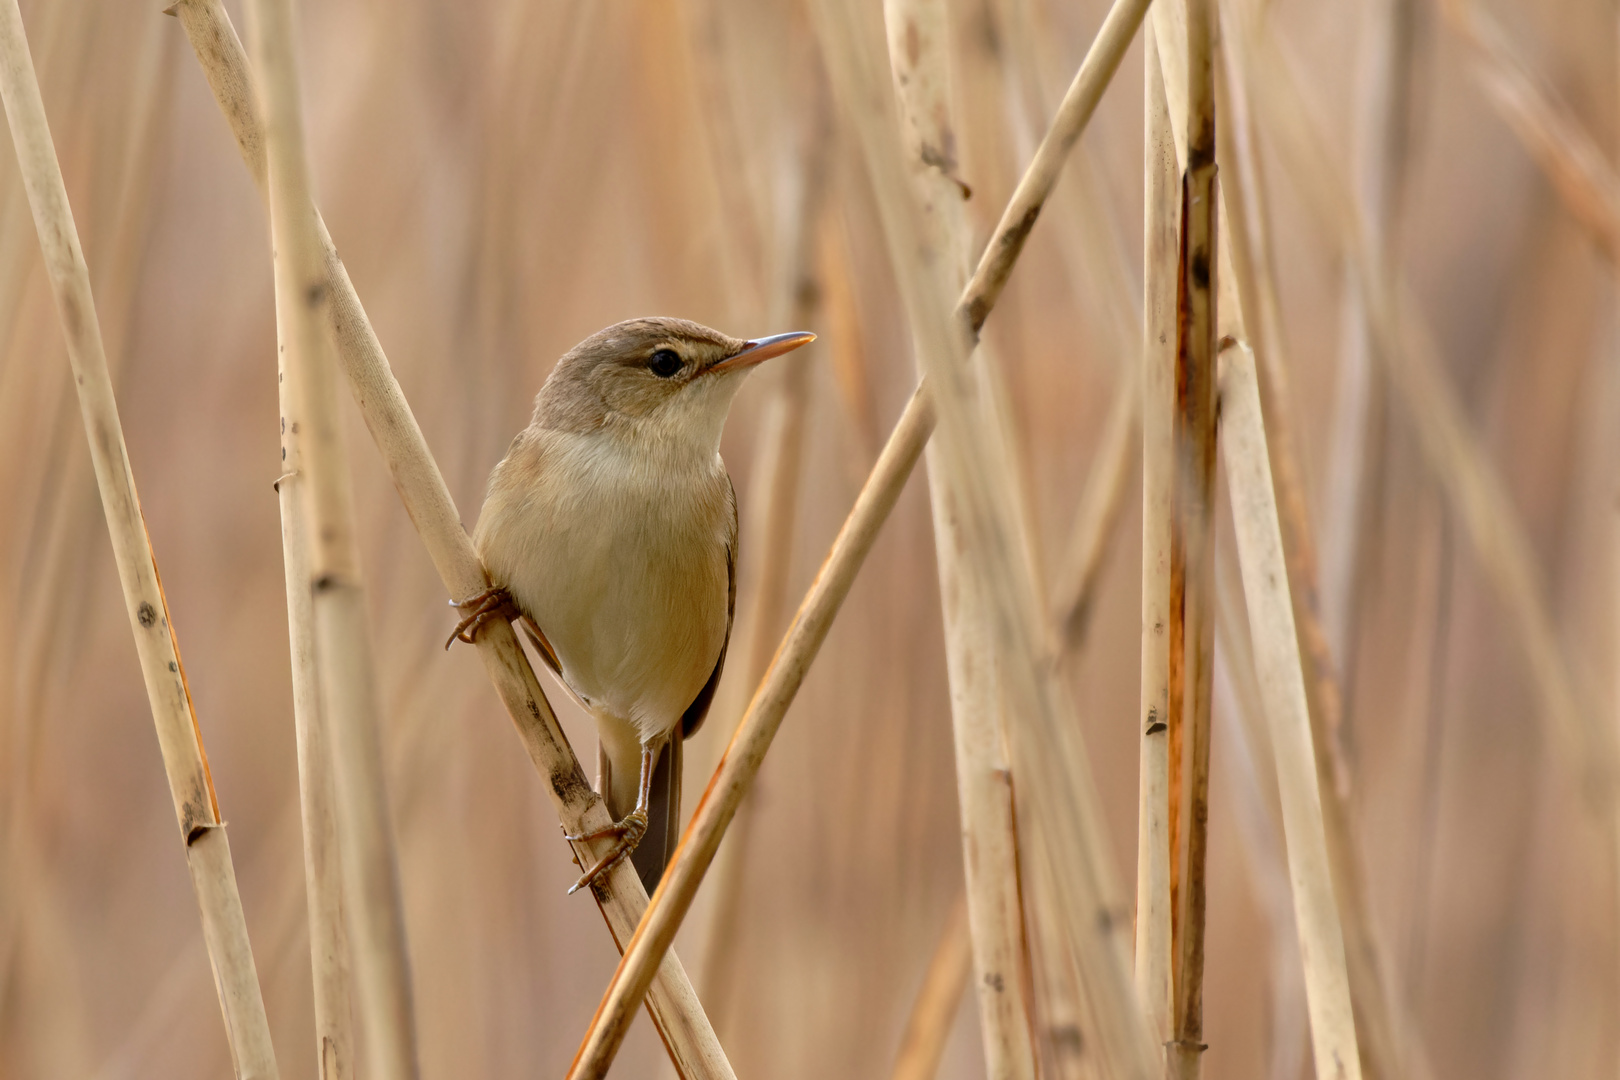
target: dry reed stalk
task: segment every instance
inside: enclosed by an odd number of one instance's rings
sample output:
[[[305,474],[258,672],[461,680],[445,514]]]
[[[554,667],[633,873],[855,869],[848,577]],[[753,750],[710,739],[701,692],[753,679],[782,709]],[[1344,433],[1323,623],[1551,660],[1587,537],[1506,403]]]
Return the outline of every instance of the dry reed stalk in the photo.
[[[277,484],[281,515],[284,565],[287,590],[293,704],[296,738],[317,1054],[322,1080],[341,1080],[353,1074],[353,1044],[347,964],[348,944],[345,923],[329,735],[321,713],[316,663],[311,564],[303,489],[301,439],[296,418],[302,415],[291,388],[283,353],[279,391],[283,431],[283,476]],[[277,339],[285,344],[291,335],[280,329]]]
[[[35,523],[32,540],[21,551],[0,553],[0,562],[20,571],[9,633],[0,638],[0,653],[13,658],[14,686],[0,673],[0,699],[12,703],[0,760],[7,795],[0,853],[14,887],[0,890],[0,972],[18,969],[0,992],[0,1015],[8,1015],[11,994],[30,987],[27,1011],[51,1017],[45,1025],[26,1015],[16,1020],[36,1047],[48,1042],[53,1049],[31,1063],[39,1075],[87,1075],[91,1068],[82,992],[49,961],[67,949],[67,916],[44,876],[35,822],[39,812],[29,763],[54,710],[48,700],[66,662],[82,653],[96,575],[86,571],[103,515],[70,372],[41,369],[33,374],[54,385],[46,432],[36,434],[21,417],[0,416],[11,443],[0,454],[37,476],[37,496],[18,498],[20,520]],[[168,142],[174,79],[162,26],[148,21],[139,35],[122,43],[136,67],[111,118],[125,133],[110,163],[100,151],[82,160],[94,177],[81,244],[101,256],[90,274],[110,380],[116,395],[140,282],[137,267],[148,240],[157,161]],[[23,184],[8,182],[1,234],[17,238],[0,256],[0,326],[15,326],[17,270],[34,265],[33,244],[27,240],[29,209]],[[78,76],[61,77],[87,61],[58,48],[46,54],[46,94],[53,69],[60,85]],[[50,39],[45,10],[36,10],[32,47]],[[81,130],[96,118],[96,110],[67,109]],[[5,379],[0,379],[0,402],[11,397]],[[35,469],[37,459],[53,464],[46,470]]]
[[[951,906],[922,982],[914,999],[890,1080],[933,1080],[938,1071],[969,976],[973,973],[973,948],[967,897],[963,895]]]
[[[1186,35],[1180,67],[1186,74],[1187,97],[1170,105],[1171,116],[1181,111],[1185,146],[1180,177],[1180,227],[1176,306],[1176,349],[1172,426],[1172,475],[1168,694],[1172,925],[1173,1030],[1167,1051],[1169,1074],[1182,1080],[1196,1080],[1201,1072],[1208,804],[1210,716],[1213,649],[1213,521],[1215,478],[1215,317],[1217,200],[1212,6],[1209,0],[1185,0]]]
[[[1217,91],[1225,98],[1226,132],[1219,153],[1232,158],[1225,176],[1222,204],[1231,211],[1232,225],[1221,234],[1222,290],[1228,296],[1220,311],[1223,332],[1256,349],[1265,377],[1260,387],[1275,433],[1269,440],[1302,660],[1308,672],[1306,686],[1330,860],[1336,882],[1353,991],[1361,1013],[1362,1050],[1372,1076],[1429,1075],[1424,1055],[1383,973],[1388,969],[1366,897],[1365,880],[1346,805],[1348,772],[1341,759],[1337,734],[1342,702],[1315,599],[1316,560],[1302,480],[1287,419],[1286,367],[1281,361],[1281,325],[1265,233],[1266,220],[1245,96],[1235,91],[1224,62],[1217,65]],[[1229,28],[1222,52],[1243,56],[1244,35]],[[1170,20],[1161,20],[1155,28],[1172,35],[1180,32]]]
[[[452,597],[471,597],[489,585],[440,473],[317,211],[312,212],[324,263],[329,303],[324,305],[341,362],[362,413],[420,538]],[[487,624],[478,637],[478,652],[569,833],[590,833],[611,824],[604,802],[591,788],[509,624],[499,621]],[[180,18],[204,73],[262,196],[266,188],[263,125],[252,91],[246,55],[219,0],[181,0],[169,10]],[[648,1000],[649,1013],[682,1079],[731,1077],[731,1069],[678,959],[672,953],[660,961]],[[625,862],[594,884],[591,891],[619,948],[625,947],[645,906],[645,894],[633,869]],[[578,843],[574,856],[582,865],[592,865],[600,852]],[[606,839],[595,846],[605,852]]]
[[[1310,1048],[1303,975],[1275,783],[1263,774],[1264,762],[1274,761],[1252,657],[1242,596],[1241,574],[1233,544],[1220,544],[1217,553],[1216,593],[1217,638],[1214,719],[1224,730],[1220,768],[1234,779],[1226,785],[1235,792],[1236,813],[1253,891],[1268,923],[1270,1032],[1269,1077],[1273,1080],[1295,1080],[1302,1074]],[[1220,725],[1223,715],[1232,723]]]
[[[1178,248],[1177,164],[1155,33],[1144,34],[1145,117],[1144,310],[1141,392],[1143,497],[1140,733],[1135,952],[1135,983],[1139,1002],[1161,1047],[1172,1040],[1173,1002],[1169,716],[1172,525],[1175,479],[1173,440],[1176,350],[1176,295]]]
[[[724,832],[758,768],[861,565],[932,432],[935,418],[926,379],[908,402],[752,700],[608,988],[569,1075],[579,1077],[603,1077],[627,1029],[630,1016],[645,993],[658,959],[667,952]],[[953,313],[975,336],[990,313],[1054,183],[1065,155],[1078,139],[1144,15],[1145,0],[1116,0],[1000,221]]]
[[[1036,1066],[1028,959],[1030,945],[1024,914],[1015,813],[1015,776],[1006,755],[1000,673],[988,604],[969,566],[971,554],[937,439],[925,451],[946,649],[968,919],[971,933],[975,987],[987,1076],[1000,1080],[1034,1077]],[[969,238],[963,186],[958,171],[946,9],[941,0],[885,0],[884,9],[890,64],[909,179],[921,209],[922,237],[939,276],[958,291],[966,275]],[[975,390],[987,397],[987,379],[981,378]]]
[[[349,946],[344,907],[332,742],[321,708],[312,582],[315,578],[310,548],[310,522],[303,448],[306,426],[302,387],[303,365],[288,363],[286,345],[297,347],[300,329],[284,291],[277,290],[278,390],[281,438],[281,477],[277,480],[288,613],[293,713],[296,735],[301,825],[318,1071],[321,1080],[346,1080],[355,1073],[349,974]]]
[[[1321,812],[1316,761],[1282,543],[1253,357],[1246,345],[1239,343],[1221,353],[1221,444],[1228,480],[1256,668],[1262,701],[1270,726],[1305,980],[1316,1072],[1322,1080],[1358,1080],[1361,1073],[1342,936]]]
[[[273,1079],[278,1073],[228,843],[159,574],[146,530],[117,410],[86,265],[56,155],[17,2],[0,2],[0,90],[75,377],[84,423],[136,647],[198,903],[236,1076]]]
[[[408,945],[378,727],[379,704],[355,528],[353,499],[338,407],[336,375],[326,325],[329,300],[307,164],[290,0],[257,0],[251,4],[263,114],[280,357],[292,387],[288,391],[295,408],[287,426],[300,440],[306,574],[300,585],[308,590],[319,713],[330,734],[332,791],[341,882],[341,906],[349,933],[358,1007],[370,1071],[391,1080],[414,1080],[419,1074]],[[330,880],[318,901],[331,915]]]

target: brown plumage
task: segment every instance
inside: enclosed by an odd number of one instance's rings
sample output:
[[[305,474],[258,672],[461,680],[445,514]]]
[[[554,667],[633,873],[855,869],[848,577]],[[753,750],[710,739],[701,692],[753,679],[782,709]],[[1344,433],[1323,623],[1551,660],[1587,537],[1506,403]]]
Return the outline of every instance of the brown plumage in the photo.
[[[545,661],[592,715],[600,732],[599,785],[621,842],[574,886],[585,884],[639,844],[636,866],[650,892],[674,846],[679,828],[679,742],[703,722],[722,671],[735,602],[737,519],[734,492],[717,449],[726,416],[741,379],[755,363],[810,341],[810,334],[789,334],[748,342],[684,320],[646,317],[617,324],[587,338],[561,359],[537,397],[533,418],[494,471],[473,539],[493,583],[524,618]]]

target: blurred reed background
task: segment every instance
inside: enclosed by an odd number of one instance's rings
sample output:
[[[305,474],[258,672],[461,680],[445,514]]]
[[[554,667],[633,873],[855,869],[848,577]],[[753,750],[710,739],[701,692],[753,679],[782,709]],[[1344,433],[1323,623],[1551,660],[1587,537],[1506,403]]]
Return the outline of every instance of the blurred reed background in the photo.
[[[1330,637],[1343,677],[1350,807],[1390,968],[1436,1078],[1612,1077],[1620,1054],[1616,850],[1550,730],[1514,621],[1422,450],[1412,407],[1357,370],[1347,256],[1320,207],[1337,197],[1282,117],[1302,116],[1342,191],[1359,192],[1528,535],[1564,656],[1599,726],[1615,724],[1620,662],[1616,461],[1620,461],[1620,328],[1614,316],[1612,186],[1594,204],[1553,167],[1570,134],[1521,108],[1502,60],[1465,33],[1467,13],[1417,0],[1324,4],[1230,0],[1271,50],[1235,73],[1252,111],[1290,380],[1284,400],[1324,561]],[[555,358],[590,331],[636,314],[680,314],[743,336],[813,328],[816,346],[757,375],[739,397],[723,446],[744,515],[737,630],[719,705],[687,754],[689,810],[715,764],[784,616],[758,604],[772,469],[761,453],[798,363],[807,407],[801,481],[787,542],[786,603],[802,595],[916,378],[903,314],[856,143],[835,112],[808,14],[795,0],[386,4],[299,4],[305,105],[316,190],[326,220],[466,521]],[[132,459],[226,821],[283,1076],[313,1076],[312,1012],[278,511],[274,311],[265,213],[178,25],[152,5],[26,0],[22,10],[94,286]],[[13,154],[0,159],[0,734],[0,1077],[220,1077],[231,1066],[38,247]],[[739,1077],[889,1077],[917,989],[963,888],[951,724],[927,485],[912,480],[767,759],[749,806],[677,943]],[[347,406],[385,731],[425,1076],[561,1075],[618,958],[589,899],[563,895],[574,874],[547,798],[470,649],[440,649],[452,621],[442,589],[353,410]],[[1075,153],[985,334],[1006,387],[1038,575],[1057,605],[1081,494],[1142,347],[1142,46],[1136,42]],[[1211,787],[1204,1075],[1292,1080],[1312,1069],[1274,780],[1239,674],[1217,678]],[[1097,0],[950,0],[960,178],[977,249],[991,228],[1107,8]],[[1096,592],[1067,668],[1122,882],[1135,879],[1141,506],[1133,442]],[[1515,57],[1605,156],[1620,146],[1620,23],[1607,3],[1491,4]],[[984,1075],[972,993],[959,1005],[939,1076]],[[1051,1075],[1095,1075],[1085,1038],[1048,1017],[1043,1065]],[[618,1060],[616,1076],[662,1076],[669,1065],[643,1016]],[[707,914],[723,867],[738,888],[717,948]],[[584,760],[595,736],[563,694],[552,695]]]

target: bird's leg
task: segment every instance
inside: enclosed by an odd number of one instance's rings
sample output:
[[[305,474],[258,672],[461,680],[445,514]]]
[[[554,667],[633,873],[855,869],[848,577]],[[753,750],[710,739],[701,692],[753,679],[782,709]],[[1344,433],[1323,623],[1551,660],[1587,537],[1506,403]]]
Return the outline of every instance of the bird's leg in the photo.
[[[651,788],[655,762],[663,744],[662,740],[642,743],[637,803],[633,811],[625,817],[604,828],[590,833],[566,836],[567,840],[588,843],[611,836],[616,839],[610,848],[567,892],[571,894],[587,886],[610,870],[621,860],[633,853],[645,834],[647,828]]]
[[[506,588],[502,586],[493,586],[478,594],[460,601],[451,600],[449,605],[467,613],[457,625],[445,644],[446,651],[458,640],[470,644],[475,643],[477,631],[488,620],[499,617],[511,620],[520,614]]]

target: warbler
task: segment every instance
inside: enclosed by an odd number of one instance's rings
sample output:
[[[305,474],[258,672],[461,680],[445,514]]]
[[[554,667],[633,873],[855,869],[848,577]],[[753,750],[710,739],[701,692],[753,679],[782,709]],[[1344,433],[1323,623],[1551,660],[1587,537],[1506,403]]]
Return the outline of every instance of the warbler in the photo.
[[[487,592],[457,603],[466,615],[451,639],[472,640],[482,622],[496,616],[520,619],[542,658],[595,720],[599,738],[597,787],[615,821],[609,829],[571,840],[616,839],[612,847],[569,890],[585,887],[628,854],[650,894],[680,837],[681,743],[703,724],[721,675],[734,616],[738,528],[735,492],[718,449],[733,396],[755,365],[815,340],[805,331],[743,341],[681,318],[651,317],[621,322],[589,336],[560,359],[537,396],[532,419],[493,470],[473,540],[492,585]]]

